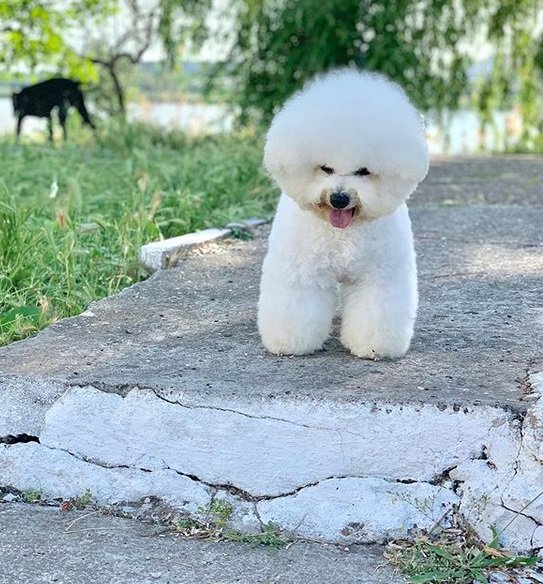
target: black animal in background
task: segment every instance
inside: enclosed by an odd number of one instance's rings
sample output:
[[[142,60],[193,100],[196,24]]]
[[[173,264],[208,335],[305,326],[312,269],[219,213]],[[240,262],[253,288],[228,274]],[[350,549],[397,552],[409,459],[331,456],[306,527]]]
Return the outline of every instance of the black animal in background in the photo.
[[[23,117],[28,116],[44,117],[48,118],[49,139],[53,142],[52,110],[58,107],[58,118],[63,130],[64,141],[67,137],[66,127],[65,123],[68,109],[73,106],[77,109],[82,118],[84,123],[95,129],[94,125],[85,106],[84,97],[78,82],[64,78],[54,78],[24,88],[20,92],[12,94],[14,113],[17,120],[16,135],[17,141],[20,135]]]

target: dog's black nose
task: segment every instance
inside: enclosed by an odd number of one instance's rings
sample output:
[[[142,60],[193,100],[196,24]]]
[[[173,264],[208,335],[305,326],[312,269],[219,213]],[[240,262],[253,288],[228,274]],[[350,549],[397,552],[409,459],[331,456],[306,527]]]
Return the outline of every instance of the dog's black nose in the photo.
[[[338,209],[342,209],[346,207],[351,201],[351,197],[347,193],[343,192],[334,192],[330,198],[330,202],[331,206]]]

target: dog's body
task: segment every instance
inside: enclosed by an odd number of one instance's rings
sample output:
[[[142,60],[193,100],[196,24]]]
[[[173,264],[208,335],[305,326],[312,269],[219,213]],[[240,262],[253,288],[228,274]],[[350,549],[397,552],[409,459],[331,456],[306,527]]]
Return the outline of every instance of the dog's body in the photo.
[[[65,123],[68,109],[73,106],[77,109],[84,123],[95,129],[94,125],[85,106],[84,97],[78,82],[69,79],[59,78],[54,78],[26,87],[19,92],[12,94],[14,112],[17,119],[16,134],[17,140],[21,134],[22,120],[26,116],[46,117],[48,121],[49,139],[53,142],[52,113],[53,109],[57,108],[59,121],[62,128],[65,141],[67,136]]]
[[[398,357],[407,351],[412,336],[417,307],[416,263],[410,222],[405,201],[427,172],[428,158],[422,121],[401,90],[381,77],[341,70],[319,79],[288,102],[272,123],[266,143],[265,164],[283,190],[270,236],[269,250],[263,265],[258,322],[264,345],[274,354],[306,354],[320,349],[328,336],[336,309],[339,285],[342,315],[341,340],[352,353],[363,358]]]

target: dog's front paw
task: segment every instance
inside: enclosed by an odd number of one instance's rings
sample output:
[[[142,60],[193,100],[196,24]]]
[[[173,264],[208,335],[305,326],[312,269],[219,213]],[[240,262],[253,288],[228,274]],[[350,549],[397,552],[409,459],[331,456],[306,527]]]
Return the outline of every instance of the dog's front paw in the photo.
[[[298,286],[289,286],[284,283],[284,275],[280,274],[271,279],[269,272],[263,275],[258,311],[258,327],[264,346],[272,353],[279,355],[299,355],[310,354],[321,349],[323,344],[328,337],[336,303],[336,287],[324,288],[317,286],[303,289]]]
[[[411,341],[412,331],[388,331],[388,335],[380,332],[359,330],[347,330],[343,329],[341,337],[341,343],[354,355],[361,358],[377,360],[384,358],[388,358],[392,359],[404,356],[408,349]]]
[[[277,335],[261,333],[263,344],[268,351],[276,355],[302,355],[311,354],[321,349],[323,344],[323,339],[310,339],[306,337],[302,338],[297,335],[286,337]]]
[[[308,323],[297,322],[294,318],[288,319],[284,318],[279,314],[265,314],[263,310],[259,316],[259,331],[261,335],[262,341],[267,350],[276,355],[301,355],[310,354],[321,349],[328,333],[327,327],[319,326],[312,326]]]

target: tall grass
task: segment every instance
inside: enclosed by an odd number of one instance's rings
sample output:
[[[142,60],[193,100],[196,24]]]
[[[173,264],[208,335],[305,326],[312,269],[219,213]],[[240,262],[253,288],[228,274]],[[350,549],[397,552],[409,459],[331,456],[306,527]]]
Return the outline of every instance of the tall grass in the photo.
[[[272,213],[276,195],[261,167],[262,142],[254,132],[190,140],[180,133],[163,133],[142,125],[113,125],[104,129],[96,140],[53,147],[31,143],[15,146],[9,138],[0,141],[0,345],[23,338],[56,319],[80,313],[91,301],[110,295],[146,276],[136,260],[138,249],[144,243],[251,216],[266,216]]]

